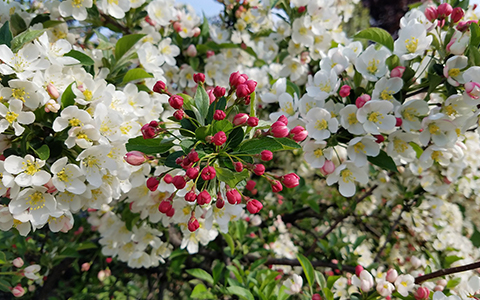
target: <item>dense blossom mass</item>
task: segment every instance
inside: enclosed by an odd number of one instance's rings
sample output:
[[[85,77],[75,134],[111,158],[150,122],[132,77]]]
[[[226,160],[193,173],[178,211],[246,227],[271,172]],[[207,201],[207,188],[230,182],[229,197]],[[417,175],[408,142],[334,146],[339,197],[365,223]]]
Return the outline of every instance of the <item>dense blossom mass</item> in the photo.
[[[0,2],[0,195],[0,227],[5,246],[0,247],[1,274],[14,275],[0,282],[0,291],[41,300],[46,290],[70,264],[82,275],[96,269],[98,282],[115,287],[121,276],[147,284],[151,295],[162,281],[173,280],[161,287],[188,298],[213,299],[236,295],[243,299],[285,299],[290,295],[304,299],[471,299],[479,296],[480,278],[472,272],[445,271],[437,276],[433,271],[470,264],[480,259],[479,184],[480,31],[475,8],[466,1],[425,1],[411,6],[401,20],[395,38],[380,28],[363,29],[352,37],[345,32],[360,18],[352,15],[363,8],[358,0],[220,1],[225,7],[220,19],[210,20],[197,16],[192,7],[169,0],[67,1]],[[98,262],[97,256],[136,271],[153,270],[133,279]],[[104,296],[87,287],[71,294]],[[92,258],[81,258],[81,251],[96,251]],[[126,296],[147,297],[138,290]],[[188,274],[191,285],[183,284]],[[105,297],[115,297],[109,289]],[[60,240],[47,244],[54,236]]]

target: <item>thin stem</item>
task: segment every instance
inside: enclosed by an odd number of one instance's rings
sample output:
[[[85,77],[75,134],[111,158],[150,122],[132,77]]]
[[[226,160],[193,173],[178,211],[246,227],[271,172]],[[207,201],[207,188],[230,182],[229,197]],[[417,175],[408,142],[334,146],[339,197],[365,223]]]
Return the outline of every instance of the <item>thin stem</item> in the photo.
[[[432,273],[421,276],[415,278],[415,284],[419,284],[425,281],[435,278],[452,274],[467,271],[476,269],[480,268],[480,261],[477,262],[462,266],[443,269],[436,271]]]

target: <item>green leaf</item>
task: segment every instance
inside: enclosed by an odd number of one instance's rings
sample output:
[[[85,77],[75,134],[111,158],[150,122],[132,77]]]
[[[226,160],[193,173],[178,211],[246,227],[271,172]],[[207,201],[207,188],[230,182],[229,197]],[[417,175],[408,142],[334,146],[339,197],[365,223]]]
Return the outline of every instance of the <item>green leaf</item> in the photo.
[[[212,134],[222,131],[226,133],[229,133],[233,128],[233,127],[232,123],[228,120],[224,119],[224,120],[217,121],[213,123],[213,130]]]
[[[49,28],[57,26],[57,25],[65,23],[64,21],[54,20],[49,20],[43,23],[43,28]]]
[[[44,13],[46,14],[39,14],[34,17],[30,22],[29,27],[31,27],[36,24],[38,23],[42,23],[46,22],[50,20],[50,14],[48,13]],[[44,26],[43,28],[45,28]]]
[[[354,250],[365,240],[367,236],[365,235],[361,236],[359,236],[355,241],[352,247],[353,251]]]
[[[87,66],[94,65],[94,60],[84,53],[81,52],[76,50],[71,50],[71,51],[65,54],[64,55],[64,56],[68,56],[77,59],[80,63],[81,64]]]
[[[416,158],[419,159],[423,152],[423,150],[419,145],[414,142],[410,142],[409,144],[413,149],[416,153]]]
[[[354,82],[354,84],[357,88],[358,87],[360,86],[363,79],[363,75],[357,71],[355,69],[355,73],[353,78]]]
[[[451,289],[455,287],[461,282],[461,278],[459,277],[449,280],[446,286],[446,288]]]
[[[181,166],[177,165],[175,161],[176,161],[177,158],[182,156],[186,154],[182,151],[177,151],[172,153],[167,157],[167,158],[165,162],[165,166],[173,168],[181,168]]]
[[[80,243],[77,248],[76,250],[79,251],[91,249],[95,249],[98,248],[97,244],[90,242],[83,242],[85,243]]]
[[[32,30],[30,27],[29,29],[14,37],[11,43],[11,50],[15,53],[19,51],[24,45],[31,42],[40,36],[46,31],[45,29],[39,30]]]
[[[327,279],[327,288],[330,289],[334,286],[332,285],[342,276],[338,276],[338,275],[336,276],[329,276]]]
[[[235,251],[235,246],[234,242],[232,238],[229,234],[223,234],[222,232],[222,235],[227,244],[230,248],[231,256],[233,256]]]
[[[4,252],[0,251],[0,264],[5,264],[7,263],[7,259],[6,256]]]
[[[384,46],[393,52],[394,48],[394,42],[392,36],[385,30],[380,28],[376,28],[372,27],[361,31],[354,35],[354,38],[359,39],[367,39],[375,42]]]
[[[145,154],[158,154],[163,153],[169,151],[174,144],[171,140],[165,139],[157,139],[159,138],[151,139],[144,139],[143,136],[140,136],[135,138],[130,139],[126,145],[127,151],[139,151]]]
[[[0,279],[0,290],[1,290],[7,293],[11,293],[11,284],[7,281],[3,279]]]
[[[247,178],[248,178],[249,174],[247,170],[243,170],[242,172],[238,173],[239,172],[234,172],[228,169],[216,166],[215,168],[216,172],[216,176],[217,176],[219,181],[223,181],[224,182],[232,188],[235,188],[239,182]]]
[[[386,59],[386,63],[389,69],[390,70],[391,70],[400,65],[400,60],[398,56],[396,55],[392,55]]]
[[[318,284],[322,289],[326,287],[327,287],[327,282],[324,276],[321,272],[317,271],[315,271],[315,278]]]
[[[473,245],[478,248],[479,246],[480,248],[480,233],[474,225],[474,231],[470,239],[471,240]]]
[[[123,55],[127,52],[141,39],[145,36],[147,35],[144,34],[132,34],[124,36],[117,41],[115,48],[115,58],[117,62],[118,62]]]
[[[195,130],[195,135],[198,140],[205,140],[205,139],[209,134],[211,129],[210,125],[208,126],[204,126],[200,127]]]
[[[469,46],[468,49],[468,57],[471,65],[478,66],[480,65],[480,52],[477,47],[473,46]]]
[[[201,26],[201,32],[200,36],[204,39],[204,42],[209,36],[209,25],[208,20],[203,12],[203,22]]]
[[[288,288],[284,285],[283,284],[280,288],[278,295],[277,300],[285,300],[289,298],[291,296],[284,291]]]
[[[194,298],[203,299],[216,299],[214,295],[210,292],[209,292],[204,284],[197,284],[193,290],[190,296],[190,297]]]
[[[198,86],[195,95],[194,100],[195,106],[198,110],[200,119],[198,120],[201,125],[205,125],[205,119],[207,116],[210,104],[209,97],[203,86]]]
[[[315,279],[314,274],[314,269],[311,263],[310,262],[306,257],[301,254],[297,254],[297,258],[300,263],[302,267],[310,287],[312,287]]]
[[[216,110],[224,110],[226,106],[226,99],[225,97],[221,97],[218,101],[215,101],[211,104],[210,104],[207,116],[207,124],[210,124],[213,120],[213,116]]]
[[[474,22],[472,22],[469,27],[470,27],[470,34],[471,32],[470,39],[470,46],[477,48],[479,48],[478,47],[480,43],[480,28],[478,24]]]
[[[292,98],[296,93],[299,98],[301,94],[300,89],[297,85],[289,80],[287,80],[287,87],[286,91],[292,95]]]
[[[73,81],[65,90],[62,95],[61,98],[62,109],[63,108],[65,108],[71,105],[74,105],[76,96],[73,92],[72,90],[72,86],[74,83]]]
[[[222,262],[218,260],[217,260],[215,265],[212,269],[212,273],[214,281],[214,285],[220,280],[221,276],[222,273],[225,268],[225,264]]]
[[[198,57],[190,57],[189,60],[189,64],[193,69],[193,70],[197,71],[200,61]]]
[[[394,172],[398,172],[397,168],[394,161],[393,160],[385,151],[381,150],[380,149],[380,154],[375,157],[368,156],[368,161],[373,164],[376,165],[385,170],[393,171]]]
[[[198,268],[194,268],[196,269],[192,269],[186,270],[187,273],[195,277],[205,281],[212,285],[213,285],[214,281],[212,276],[207,272],[205,270]]]
[[[0,29],[0,45],[3,44],[7,45],[9,47],[11,46],[11,42],[13,38],[12,33],[10,30],[9,23],[9,21],[6,21],[2,27]]]
[[[238,127],[231,131],[230,133],[227,140],[227,147],[234,149],[243,141],[245,134],[242,127]]]
[[[139,68],[135,68],[128,71],[125,75],[122,83],[127,83],[136,80],[147,78],[153,78],[153,75],[152,75],[144,70],[144,69]]]
[[[230,295],[236,295],[240,297],[242,299],[250,300],[254,300],[254,298],[250,291],[242,287],[238,286],[229,286],[231,287],[227,287],[227,290]]]
[[[428,78],[430,82],[429,88],[428,90],[428,94],[429,94],[435,91],[438,87],[444,80],[443,78],[435,74],[429,74]]]
[[[452,263],[457,261],[463,259],[463,257],[455,256],[457,255],[453,255],[451,256],[447,256],[445,259],[446,267],[449,267]]]
[[[273,152],[283,150],[291,150],[301,148],[295,141],[285,138],[261,137],[263,138],[247,140],[243,143],[242,143],[238,152],[241,152],[251,154],[257,154],[261,153],[261,151],[265,150],[269,150]]]
[[[50,148],[46,145],[45,144],[40,147],[41,148],[35,149],[33,149],[34,151],[37,155],[39,159],[43,160],[47,160],[50,156]]]
[[[23,32],[27,29],[27,26],[24,20],[19,14],[15,13],[14,14],[10,16],[11,28],[12,31],[14,35],[17,35]]]
[[[257,259],[256,261],[251,264],[250,269],[251,270],[253,271],[254,270],[258,267],[262,265],[268,261],[267,257],[262,259]]]
[[[334,300],[334,296],[330,289],[325,287],[325,288],[322,289],[323,293],[324,293],[325,297],[326,300]]]

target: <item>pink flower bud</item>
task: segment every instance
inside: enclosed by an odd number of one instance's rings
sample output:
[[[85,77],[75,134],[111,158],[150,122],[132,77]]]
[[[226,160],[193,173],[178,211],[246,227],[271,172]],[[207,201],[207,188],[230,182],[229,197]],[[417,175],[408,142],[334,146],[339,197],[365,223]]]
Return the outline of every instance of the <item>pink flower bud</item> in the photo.
[[[174,30],[177,32],[178,32],[182,31],[182,27],[180,23],[178,22],[174,22],[173,25]]]
[[[265,170],[265,166],[262,164],[255,164],[254,167],[253,172],[258,176],[262,176],[264,174]]]
[[[275,180],[271,182],[271,187],[273,192],[275,193],[279,192],[283,190],[283,186],[280,181],[276,180]]]
[[[201,33],[201,29],[199,27],[195,27],[195,29],[194,27],[192,31],[193,33],[193,37],[198,37]]]
[[[21,285],[20,283],[11,290],[13,291],[11,291],[15,298],[16,297],[21,297],[25,294],[25,290]]]
[[[201,175],[202,179],[206,181],[207,180],[211,180],[215,178],[216,174],[215,168],[211,166],[208,166],[202,169]]]
[[[206,55],[207,58],[209,58],[215,55],[215,52],[211,50],[207,50]]]
[[[180,109],[182,108],[184,103],[184,99],[180,96],[178,95],[174,95],[170,97],[168,101],[171,107],[175,109]]]
[[[148,124],[146,124],[142,126],[141,131],[144,139],[151,139],[155,137],[157,133],[157,132],[156,128],[153,127]]]
[[[452,12],[451,16],[451,20],[453,23],[457,23],[458,22],[463,18],[465,14],[464,10],[460,7],[455,7]]]
[[[253,80],[248,80],[244,83],[247,85],[249,91],[249,95],[250,94],[254,92],[257,85],[257,82]]]
[[[106,261],[107,264],[110,264],[111,263],[113,259],[111,257],[107,257],[105,261]]]
[[[340,89],[339,94],[342,97],[348,97],[350,95],[351,87],[347,85],[343,85]]]
[[[273,153],[269,150],[264,150],[260,153],[261,155],[261,160],[264,161],[270,161],[273,157]]]
[[[143,163],[147,161],[147,158],[145,154],[139,151],[131,151],[127,153],[126,153],[124,157],[124,160],[131,165],[136,166],[142,165]]]
[[[194,167],[187,169],[186,174],[190,179],[194,179],[198,177],[199,171],[199,167]]]
[[[308,137],[308,133],[303,126],[296,126],[290,131],[289,136],[291,136],[294,141],[299,142],[303,141],[304,140]]]
[[[198,153],[194,150],[192,149],[187,156],[187,157],[190,161],[195,163],[195,162],[199,161],[199,157]]]
[[[161,213],[165,214],[170,210],[172,206],[171,202],[166,200],[162,200],[159,205],[158,209]]]
[[[247,125],[251,127],[255,127],[258,126],[259,120],[257,117],[249,117],[247,121]]]
[[[402,77],[404,72],[406,68],[402,66],[398,66],[391,70],[390,77],[393,78],[400,78]]]
[[[251,199],[247,204],[247,211],[248,209],[249,213],[254,214],[258,213],[263,207],[263,206],[259,201],[255,199]]]
[[[456,29],[459,31],[463,32],[467,31],[467,30],[469,27],[469,23],[466,21],[460,21],[457,26]]]
[[[437,9],[438,15],[438,19],[444,19],[450,15],[452,13],[453,9],[451,5],[447,3],[443,3],[439,5]]]
[[[202,73],[197,73],[193,75],[194,82],[198,84],[200,83],[204,83],[205,81],[205,75]]]
[[[211,201],[211,196],[205,189],[204,191],[200,192],[197,197],[197,203],[200,205],[209,204]]]
[[[56,87],[51,82],[47,84],[47,91],[50,97],[54,99],[58,99],[60,95]]]
[[[311,300],[322,300],[322,296],[321,298],[320,294],[314,294],[313,293],[312,298]]]
[[[252,180],[248,180],[250,181],[247,181],[247,183],[245,187],[247,190],[251,191],[255,188],[256,184],[256,182]]]
[[[225,201],[223,199],[219,198],[218,198],[215,204],[217,208],[218,209],[222,209],[225,205]]]
[[[190,202],[194,202],[196,200],[197,196],[195,192],[195,191],[192,190],[192,191],[187,192],[184,197],[186,201]]]
[[[245,84],[240,84],[237,86],[236,95],[238,98],[242,98],[247,96],[251,93],[247,85]]]
[[[218,98],[223,97],[225,95],[226,91],[226,89],[222,87],[218,86],[216,86],[213,90],[214,95]]]
[[[87,262],[86,262],[82,264],[81,269],[82,272],[87,272],[90,268],[91,264]]]
[[[444,290],[445,287],[440,285],[436,285],[434,288],[434,291],[440,291],[440,292]]]
[[[218,121],[222,120],[226,117],[226,113],[224,111],[220,110],[216,110],[213,116],[213,119]]]
[[[241,197],[240,193],[237,190],[233,189],[232,190],[228,190],[226,194],[227,199],[229,203],[233,205],[241,203],[242,198]]]
[[[432,22],[437,19],[438,15],[438,12],[436,7],[434,6],[430,6],[425,9],[425,15],[427,19],[431,22]]]
[[[197,55],[197,50],[195,46],[196,45],[190,44],[192,45],[189,45],[186,51],[187,56],[192,57],[198,56]]]
[[[240,162],[235,162],[234,165],[236,171],[238,172],[242,172],[243,170],[243,164]]]
[[[357,98],[355,103],[357,107],[358,108],[359,108],[363,107],[366,102],[370,101],[371,97],[367,94],[362,94],[361,96]]]
[[[321,169],[320,170],[323,175],[328,175],[334,172],[335,170],[335,165],[332,161],[328,160],[325,160],[325,162]]]
[[[376,139],[376,143],[380,143],[384,142],[385,139],[384,136],[380,134],[381,135],[373,135]]]
[[[216,146],[220,146],[224,144],[226,142],[227,138],[225,132],[221,131],[220,131],[213,136],[212,141]]]
[[[446,279],[441,279],[437,281],[436,284],[444,287],[448,284],[446,283],[448,283]]]
[[[185,115],[185,112],[184,111],[180,109],[180,110],[175,111],[173,115],[173,116],[176,120],[180,120],[179,121],[183,119]]]
[[[270,131],[273,136],[277,138],[282,138],[288,136],[289,132],[289,130],[287,126],[282,122],[280,121],[276,121],[278,122],[273,123],[271,127]]]
[[[284,115],[282,115],[276,120],[283,123],[286,125],[288,125],[288,118]]]
[[[297,10],[300,14],[304,12],[305,12],[306,8],[305,6],[300,6],[300,8],[299,6]]]
[[[360,273],[364,270],[363,266],[359,265],[358,264],[355,268],[355,273],[357,277],[360,277]]]
[[[390,269],[387,271],[386,280],[392,283],[394,283],[398,276],[398,272],[394,269]]]
[[[430,293],[429,289],[425,287],[419,287],[415,293],[414,296],[416,300],[422,300],[429,299],[429,295]]]
[[[396,125],[394,126],[398,126],[397,127],[402,125],[403,124],[403,120],[400,118],[396,118]]]
[[[145,20],[149,25],[154,26],[156,25],[156,22],[154,21],[147,15],[145,18]]]
[[[299,185],[299,182],[300,178],[297,174],[293,173],[289,173],[281,177],[281,180],[284,185],[288,188],[293,188]]]
[[[149,190],[152,191],[152,192],[157,190],[159,184],[159,180],[155,177],[151,177],[147,179],[146,185]]]
[[[240,126],[244,125],[247,121],[249,117],[247,114],[243,113],[240,113],[236,115],[233,120],[233,125],[236,126]]]
[[[164,93],[166,90],[166,84],[162,81],[157,81],[154,86],[153,89],[154,92],[159,93]]]
[[[187,226],[189,231],[194,232],[200,227],[199,224],[198,220],[193,216],[192,215],[188,222]]]
[[[172,183],[173,179],[173,178],[170,174],[166,174],[163,179],[165,183],[169,184]]]
[[[184,177],[182,176],[177,175],[173,177],[172,182],[174,186],[178,189],[182,189],[186,186],[186,182]]]
[[[14,259],[12,263],[16,268],[19,268],[23,266],[24,264],[24,262],[22,258],[20,257],[18,257]]]
[[[50,101],[49,99],[45,105],[45,112],[50,112],[57,113],[59,110],[61,106],[60,105],[56,100],[50,99]]]

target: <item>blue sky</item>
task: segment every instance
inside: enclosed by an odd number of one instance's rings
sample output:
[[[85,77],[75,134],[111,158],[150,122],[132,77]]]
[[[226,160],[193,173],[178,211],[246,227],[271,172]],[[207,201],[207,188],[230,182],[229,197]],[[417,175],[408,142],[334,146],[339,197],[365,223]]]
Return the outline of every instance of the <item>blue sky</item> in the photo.
[[[192,5],[197,12],[201,17],[202,13],[203,11],[207,17],[215,16],[216,15],[223,9],[223,5],[213,0],[176,0],[177,3],[184,3]]]

